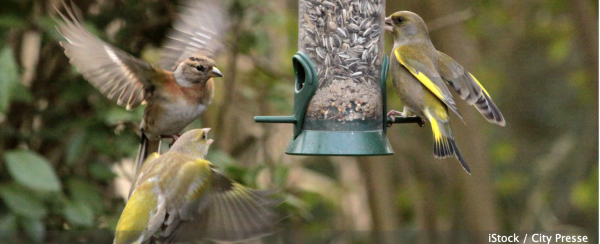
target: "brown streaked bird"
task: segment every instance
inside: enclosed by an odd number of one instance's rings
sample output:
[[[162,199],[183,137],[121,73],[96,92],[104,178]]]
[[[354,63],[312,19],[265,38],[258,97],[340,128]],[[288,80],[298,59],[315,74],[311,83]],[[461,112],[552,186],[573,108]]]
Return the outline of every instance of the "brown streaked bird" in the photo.
[[[470,174],[470,169],[461,154],[455,142],[450,123],[448,108],[453,111],[460,117],[451,94],[444,81],[457,91],[460,97],[469,104],[474,106],[489,122],[504,126],[506,122],[488,93],[472,74],[466,70],[449,56],[436,50],[431,42],[427,28],[421,17],[414,13],[407,11],[401,11],[393,14],[385,19],[385,30],[391,33],[394,38],[394,45],[391,55],[390,67],[393,84],[404,106],[404,111],[400,112],[392,110],[388,114],[393,120],[395,115],[407,116],[411,113],[430,122],[434,137],[434,155],[439,158],[455,156],[465,170]]]
[[[223,32],[225,28],[224,11],[217,1],[188,1],[182,7],[162,51],[161,59],[157,65],[150,64],[127,53],[103,41],[90,33],[82,24],[83,20],[80,10],[75,6],[70,7],[63,2],[66,15],[57,10],[64,21],[58,24],[57,29],[66,40],[60,42],[71,62],[86,79],[106,97],[129,110],[136,108],[143,103],[147,104],[141,124],[142,138],[136,162],[136,176],[147,156],[159,150],[161,138],[171,138],[176,139],[183,129],[202,114],[210,104],[214,93],[213,77],[224,77],[211,58],[222,46]]]

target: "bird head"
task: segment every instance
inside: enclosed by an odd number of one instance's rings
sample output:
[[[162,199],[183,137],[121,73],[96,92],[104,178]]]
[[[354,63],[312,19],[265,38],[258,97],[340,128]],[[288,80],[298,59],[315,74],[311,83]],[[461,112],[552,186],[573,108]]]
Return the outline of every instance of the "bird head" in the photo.
[[[195,55],[188,58],[181,62],[179,66],[174,71],[176,78],[177,82],[182,86],[187,87],[192,86],[199,83],[204,83],[209,79],[213,77],[224,77],[220,70],[216,68],[213,60],[207,57],[199,55]]]
[[[179,152],[190,153],[202,158],[206,158],[207,153],[210,146],[214,140],[212,139],[208,139],[207,135],[211,128],[205,128],[203,129],[197,129],[191,130],[185,133],[178,138],[173,145],[170,150]]]
[[[385,19],[385,30],[393,34],[395,41],[402,41],[410,38],[422,36],[429,40],[429,36],[427,28],[424,22],[420,16],[412,12],[406,11],[400,11],[390,15],[390,16]]]

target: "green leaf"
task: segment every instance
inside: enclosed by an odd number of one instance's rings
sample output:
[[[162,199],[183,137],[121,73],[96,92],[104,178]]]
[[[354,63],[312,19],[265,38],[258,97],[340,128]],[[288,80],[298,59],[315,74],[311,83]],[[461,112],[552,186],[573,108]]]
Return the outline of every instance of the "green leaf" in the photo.
[[[46,208],[40,200],[36,196],[34,193],[16,184],[13,184],[1,187],[0,189],[0,195],[6,204],[13,213],[30,218],[35,219],[39,219],[44,218],[47,214]]]
[[[17,216],[13,214],[9,214],[0,218],[0,240],[3,240],[3,242],[8,243],[17,243],[16,238],[17,238],[18,230]]]
[[[33,152],[26,150],[15,150],[6,153],[4,157],[9,171],[12,177],[18,182],[32,189],[42,191],[57,191],[61,190],[61,185],[54,170],[48,161],[44,158]]]
[[[87,227],[91,227],[94,222],[94,215],[92,210],[90,206],[83,202],[79,201],[69,201],[65,204],[64,213],[63,211],[64,216],[69,222],[73,224]]]
[[[238,165],[237,160],[225,152],[221,150],[217,149],[214,149],[210,150],[207,156],[207,159],[217,166],[221,168],[226,168],[230,166],[234,166]]]
[[[96,187],[89,182],[84,180],[78,179],[70,179],[67,184],[71,198],[75,201],[86,203],[97,213],[101,212],[103,208],[103,202],[102,204],[103,199],[101,195],[101,190]]]
[[[46,233],[46,232],[43,220],[37,219],[21,218],[20,220],[21,224],[28,236],[36,242],[41,244],[43,240]]]
[[[17,219],[16,215],[10,214],[1,217],[0,220],[0,237],[5,234],[8,234],[8,232],[13,232],[17,230]]]
[[[57,24],[55,20],[49,16],[39,16],[33,20],[38,28],[39,26],[55,40],[59,40],[63,39],[62,37],[56,28],[56,24]]]
[[[597,210],[598,202],[598,170],[599,169],[595,168],[587,179],[584,179],[576,183],[572,188],[570,196],[570,201],[573,206],[579,210],[587,212],[592,213]]]
[[[19,102],[30,103],[34,101],[34,97],[32,96],[30,91],[27,87],[20,83],[17,83],[15,87],[13,88],[11,100],[14,101]]]
[[[3,13],[0,17],[0,27],[10,28],[17,29],[22,28],[26,26],[26,22],[24,18],[20,15],[15,13],[16,14],[9,14]]]
[[[289,208],[293,211],[295,212],[304,219],[309,221],[314,220],[314,216],[310,213],[306,204],[303,200],[297,197],[290,194],[286,194],[285,201],[283,202],[283,206]]]
[[[253,167],[248,170],[243,176],[244,178],[243,183],[245,183],[248,185],[255,186],[257,181],[258,177],[263,171],[268,170],[266,166],[267,165],[258,165],[257,167]]]
[[[549,47],[549,59],[556,64],[557,64],[561,63],[565,61],[569,53],[571,47],[572,39],[570,35],[564,35],[554,39],[554,40]]]
[[[66,155],[66,162],[70,165],[72,164],[83,154],[84,150],[84,144],[86,136],[86,132],[84,131],[78,131],[80,132],[74,134],[71,138],[68,145]]]
[[[110,108],[107,112],[103,114],[105,123],[109,125],[112,125],[124,122],[128,122],[132,121],[136,122],[139,121],[140,117],[137,113],[131,111],[127,111],[125,108],[121,107],[113,106],[115,107]]]
[[[8,47],[4,47],[0,52],[0,113],[6,113],[8,109],[13,93],[14,88],[18,85],[18,69],[12,54],[12,50]]]
[[[284,186],[288,175],[289,169],[288,167],[281,165],[277,165],[272,175],[272,179],[275,184],[280,186]]]
[[[93,178],[101,181],[108,182],[114,179],[115,175],[112,171],[109,165],[101,163],[92,163],[88,169],[90,174]]]

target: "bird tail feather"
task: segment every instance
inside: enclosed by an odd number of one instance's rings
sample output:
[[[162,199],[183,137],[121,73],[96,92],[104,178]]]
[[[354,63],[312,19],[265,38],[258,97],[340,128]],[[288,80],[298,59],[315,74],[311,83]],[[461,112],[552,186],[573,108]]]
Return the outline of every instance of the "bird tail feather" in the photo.
[[[429,112],[429,110],[425,110],[426,114],[431,125],[434,137],[434,154],[436,158],[444,158],[452,156],[456,156],[456,157],[465,171],[470,174],[471,174],[470,168],[462,156],[453,138],[453,134],[448,120],[442,120],[436,117]]]

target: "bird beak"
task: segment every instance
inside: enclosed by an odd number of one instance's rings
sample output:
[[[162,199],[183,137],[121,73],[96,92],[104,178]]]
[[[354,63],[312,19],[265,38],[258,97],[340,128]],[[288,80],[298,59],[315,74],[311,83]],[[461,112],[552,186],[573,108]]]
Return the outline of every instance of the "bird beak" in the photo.
[[[212,77],[223,77],[223,75],[220,70],[215,67],[214,66],[212,70],[211,74],[212,72]]]
[[[385,30],[391,33],[395,32],[394,31],[394,29],[392,23],[391,16],[386,18],[385,19]]]
[[[204,128],[201,130],[203,130],[205,135],[208,136],[208,132],[212,129],[210,128]],[[207,142],[208,145],[210,145],[215,141],[212,139],[208,139]]]

